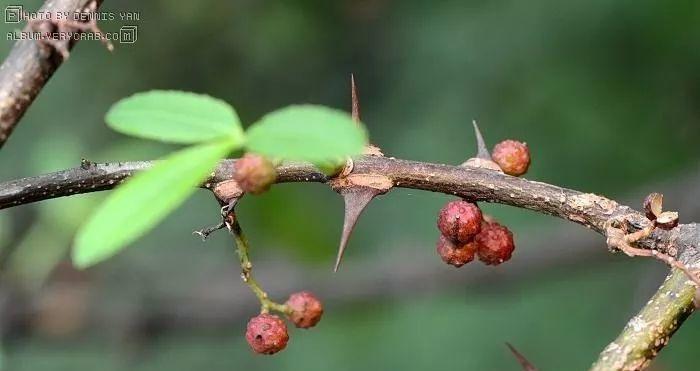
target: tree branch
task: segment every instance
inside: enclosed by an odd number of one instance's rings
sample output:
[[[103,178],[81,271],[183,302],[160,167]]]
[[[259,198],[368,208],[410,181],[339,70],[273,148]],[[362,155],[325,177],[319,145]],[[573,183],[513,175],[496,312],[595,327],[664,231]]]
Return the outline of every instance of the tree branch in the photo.
[[[18,40],[0,68],[0,148],[3,146],[26,111],[53,74],[63,62],[63,57],[56,49],[36,40]],[[41,8],[42,13],[71,12],[83,9],[94,0],[47,0]],[[69,49],[74,46],[75,40],[67,44]],[[97,7],[101,4],[103,0],[95,0]]]
[[[426,163],[382,157],[365,156],[355,159],[352,174],[369,174],[386,176],[398,187],[417,189],[454,195],[477,201],[495,202],[531,210],[569,220],[585,226],[604,236],[612,220],[624,220],[631,231],[643,229],[650,223],[643,214],[605,197],[511,176],[484,169]],[[43,175],[7,182],[0,184],[0,209],[6,208],[52,198],[111,189],[136,172],[149,168],[153,162],[134,162],[95,164],[86,161],[79,167]],[[682,224],[669,231],[656,229],[648,236],[636,242],[636,246],[663,252],[690,266],[699,261],[697,249],[699,237],[697,224]],[[287,163],[278,167],[277,183],[294,182],[328,182],[328,178],[309,164]],[[687,314],[671,307],[685,306],[685,295],[681,298],[669,297],[661,301],[657,300],[655,309],[648,314],[661,323],[681,323]],[[232,180],[235,160],[223,160],[202,187],[212,189],[220,182]],[[636,353],[645,352],[653,356],[654,342],[636,343]],[[627,348],[627,339],[622,333],[623,339],[614,343]],[[661,305],[668,305],[669,309],[663,309]]]
[[[615,370],[640,370],[646,368],[662,348],[667,344],[671,337],[684,321],[695,310],[694,299],[696,288],[688,279],[687,275],[681,271],[674,268],[659,289],[638,314],[629,321],[618,338],[606,347],[592,367],[592,371]]]
[[[625,217],[633,229],[639,230],[650,224],[642,213],[607,198],[590,193],[585,193],[548,184],[505,175],[484,169],[428,163],[380,157],[364,156],[354,161],[353,174],[379,174],[389,177],[396,187],[417,189],[454,195],[477,201],[495,202],[540,212],[578,223],[604,235],[607,223],[614,218]],[[111,189],[136,172],[150,167],[153,162],[145,161],[95,164],[86,161],[79,167],[38,176],[0,183],[0,209],[31,203],[47,199]],[[277,168],[278,174],[277,183],[298,182],[325,182],[329,179],[310,164],[296,163],[284,163]],[[687,229],[687,225],[681,225],[672,231],[656,230],[649,236],[639,241],[638,245],[647,248],[653,247],[665,252],[676,244],[679,237],[690,238],[686,233],[678,233]],[[211,190],[218,182],[232,179],[235,160],[223,160],[213,174],[202,186]],[[677,251],[670,254],[676,257]]]

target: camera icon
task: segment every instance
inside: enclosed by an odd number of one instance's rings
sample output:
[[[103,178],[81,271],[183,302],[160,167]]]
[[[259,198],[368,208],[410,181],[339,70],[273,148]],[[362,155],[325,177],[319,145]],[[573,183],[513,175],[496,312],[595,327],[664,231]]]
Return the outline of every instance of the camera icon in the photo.
[[[8,23],[15,23],[13,24],[20,23],[22,20],[23,8],[21,5],[8,5],[5,9],[5,22]]]
[[[124,25],[119,30],[119,39],[120,43],[132,44],[136,42],[138,37],[138,27],[134,25]]]

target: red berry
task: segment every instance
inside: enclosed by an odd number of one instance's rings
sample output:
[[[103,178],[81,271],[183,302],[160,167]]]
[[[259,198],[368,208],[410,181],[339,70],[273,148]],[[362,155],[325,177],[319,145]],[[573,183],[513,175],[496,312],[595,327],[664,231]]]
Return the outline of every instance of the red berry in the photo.
[[[456,245],[444,236],[441,235],[437,243],[436,249],[442,260],[446,263],[454,266],[459,267],[474,260],[475,254],[477,247],[475,242],[471,242],[461,245]]]
[[[500,166],[504,173],[515,176],[519,176],[526,173],[530,164],[530,154],[527,144],[513,140],[505,140],[495,145],[492,152],[492,159]]]
[[[265,158],[259,155],[249,153],[235,162],[235,168],[234,179],[243,191],[255,194],[259,194],[269,189],[270,185],[276,180],[276,172],[272,163]]]
[[[442,234],[456,244],[463,244],[471,241],[474,237],[481,229],[482,219],[482,215],[481,211],[476,204],[461,200],[447,203],[441,210],[438,217],[438,227]]]
[[[512,233],[505,227],[495,222],[493,223],[485,223],[480,233],[475,238],[477,245],[477,254],[479,259],[486,265],[498,265],[510,259],[515,247]]]
[[[270,355],[278,352],[286,347],[289,338],[286,324],[278,316],[264,313],[250,319],[247,326],[246,335],[246,339],[253,350],[257,353]]]
[[[292,312],[287,315],[295,325],[300,328],[309,328],[315,326],[320,320],[323,313],[323,307],[321,301],[308,291],[303,291],[301,292],[293,293],[285,303]]]

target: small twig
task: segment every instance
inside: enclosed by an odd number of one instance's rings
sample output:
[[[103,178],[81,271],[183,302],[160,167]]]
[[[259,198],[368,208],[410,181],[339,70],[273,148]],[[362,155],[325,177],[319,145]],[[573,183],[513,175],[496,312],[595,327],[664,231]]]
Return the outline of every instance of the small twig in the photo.
[[[694,273],[690,267],[671,256],[655,249],[643,249],[631,245],[642,239],[649,237],[654,230],[654,224],[652,223],[640,230],[629,234],[625,234],[622,228],[614,228],[615,221],[613,221],[607,229],[607,241],[608,245],[621,251],[631,257],[639,256],[642,257],[652,257],[662,261],[669,265],[682,271],[695,283],[697,287],[700,287],[700,278]]]
[[[78,39],[72,33],[81,32],[89,32],[95,34],[110,52],[114,50],[114,46],[109,39],[107,39],[97,24],[97,17],[94,15],[98,6],[97,0],[91,0],[83,9],[79,9],[72,13],[74,19],[59,18],[55,12],[49,13],[49,19],[32,19],[25,11],[24,16],[27,21],[29,30],[42,34],[38,41],[48,46],[53,48],[60,53],[64,61],[68,59],[70,55],[70,49],[71,43]],[[88,19],[82,22],[81,18],[87,18]],[[88,15],[83,17],[82,14]]]
[[[220,222],[219,224],[199,230],[194,231],[193,234],[201,237],[203,242],[207,240],[207,239],[212,233],[222,229],[226,227],[225,223],[224,222]]]

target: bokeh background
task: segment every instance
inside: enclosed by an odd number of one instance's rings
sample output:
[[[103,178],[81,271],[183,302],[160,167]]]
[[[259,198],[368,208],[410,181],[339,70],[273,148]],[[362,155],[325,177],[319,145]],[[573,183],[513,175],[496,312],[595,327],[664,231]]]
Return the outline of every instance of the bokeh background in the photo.
[[[478,119],[489,145],[507,137],[528,141],[534,158],[528,178],[614,197],[637,208],[646,193],[663,192],[668,209],[677,209],[684,221],[700,219],[700,150],[700,3],[696,1],[509,0],[436,2],[375,0],[313,1],[167,1],[105,0],[103,12],[139,12],[139,22],[106,21],[100,25],[109,32],[131,24],[139,26],[137,43],[119,45],[112,55],[97,42],[82,42],[50,81],[0,154],[0,181],[77,166],[83,157],[98,162],[155,158],[177,148],[118,135],[104,125],[103,116],[112,103],[135,92],[159,88],[191,90],[231,101],[246,124],[269,111],[293,103],[316,103],[349,110],[349,73],[356,73],[363,115],[373,141],[391,156],[457,165],[476,151],[470,120]],[[191,231],[217,222],[218,205],[203,190],[147,236],[112,260],[86,271],[75,271],[66,259],[75,230],[106,195],[94,193],[0,211],[1,370],[353,370],[362,369],[519,370],[518,365],[503,343],[510,342],[542,369],[586,369],[655,290],[668,269],[660,262],[606,253],[603,238],[575,224],[500,205],[481,205],[515,231],[517,247],[513,260],[496,268],[473,263],[458,270],[443,264],[434,252],[436,214],[448,196],[398,189],[374,202],[360,220],[339,273],[331,273],[342,222],[342,199],[322,185],[287,184],[242,202],[239,213],[254,250],[255,274],[275,299],[284,300],[289,293],[308,288],[324,299],[327,312],[319,326],[309,331],[292,329],[288,349],[272,357],[253,355],[243,337],[246,321],[257,312],[256,299],[239,280],[237,261],[230,239],[223,232],[203,244]],[[656,370],[684,370],[697,363],[700,322],[691,317],[654,364]],[[3,7],[20,3],[35,11],[40,1],[0,1]],[[0,51],[6,56],[12,42],[2,41]],[[2,23],[2,36],[17,27]]]

